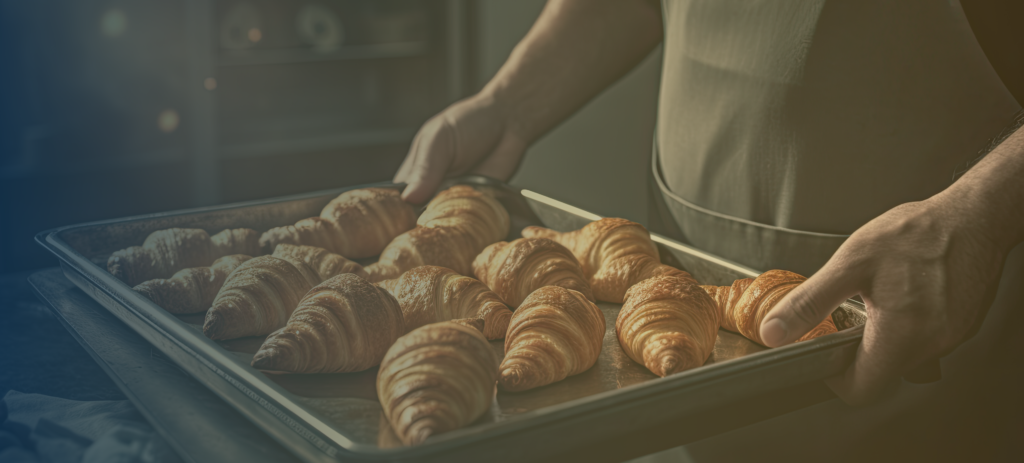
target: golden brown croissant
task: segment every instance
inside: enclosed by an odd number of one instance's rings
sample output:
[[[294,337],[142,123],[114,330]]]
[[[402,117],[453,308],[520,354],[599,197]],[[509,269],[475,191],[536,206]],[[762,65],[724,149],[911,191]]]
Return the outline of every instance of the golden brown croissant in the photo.
[[[759,344],[765,345],[760,336],[760,326],[765,317],[779,301],[806,279],[802,275],[783,270],[772,270],[762,274],[755,279],[738,279],[730,286],[702,286],[713,297],[721,315],[721,327],[740,334]],[[833,333],[838,331],[830,315],[807,334],[796,341],[798,342]]]
[[[433,265],[449,268],[461,274],[472,274],[471,267],[472,260],[479,253],[463,229],[455,227],[444,227],[438,228],[416,227],[394,239],[382,253],[378,262],[368,265],[365,269],[370,276],[369,280],[375,282],[397,278],[410,269],[425,265]]]
[[[428,324],[457,319],[478,318],[483,320],[484,326],[481,330],[489,340],[500,339],[505,336],[512,313],[499,297],[484,284],[476,279],[460,275],[451,269],[435,266],[420,266],[405,273],[397,279],[386,280],[377,284],[396,297],[401,306],[407,331]]]
[[[171,228],[154,232],[149,235],[141,246],[134,246],[114,252],[107,261],[107,267],[109,272],[130,286],[135,286],[146,281],[159,278],[168,278],[178,271],[187,268],[209,266],[218,258],[227,255],[241,254],[253,256],[261,254],[258,242],[258,231],[243,228],[223,230],[212,237],[202,229]]]
[[[578,262],[571,252],[563,246],[551,240],[541,238],[533,239],[522,238],[509,242],[500,242],[490,245],[481,252],[473,262],[473,271],[477,278],[493,290],[505,303],[514,308],[519,306],[533,291],[545,286],[558,286],[580,292],[589,300],[593,301],[594,297]]]
[[[545,286],[531,293],[513,315],[505,342],[505,356],[500,366],[499,385],[504,390],[513,392],[526,390],[550,384],[587,370],[595,364],[601,352],[605,328],[605,319],[600,309],[578,292],[555,286]]]
[[[417,220],[417,225],[428,228],[455,227],[467,230],[467,236],[474,241],[473,246],[480,249],[507,236],[510,222],[509,214],[501,204],[489,194],[477,190],[467,185],[456,185],[437,194]]]
[[[379,254],[392,239],[415,226],[416,218],[413,208],[402,200],[397,190],[381,188],[365,188],[344,192],[328,204],[322,211],[320,216],[300,220],[296,224],[272,229],[264,233],[259,242],[267,252],[271,252],[281,243],[316,246],[352,259],[369,257]]]
[[[347,273],[352,273],[365,279],[368,276],[362,266],[339,255],[322,248],[311,246],[284,244],[279,244],[272,255],[284,259],[303,261],[317,272],[321,280],[325,280],[336,275]]]
[[[713,351],[719,329],[719,313],[713,299],[689,278],[672,275],[664,275],[648,279],[636,284],[627,291],[624,303],[616,321],[616,333],[621,347],[631,359],[645,366],[652,372],[663,377],[703,365]]]
[[[369,265],[366,269],[372,282],[396,278],[408,270],[423,265],[433,265],[449,268],[463,275],[472,276],[472,261],[484,247],[507,236],[510,220],[509,215],[502,205],[490,195],[464,185],[457,185],[439,193],[429,204],[417,222],[417,227],[395,238],[382,252],[377,263]]]
[[[222,257],[214,261],[210,267],[200,267],[185,269],[177,272],[170,279],[156,279],[147,281],[134,287],[134,290],[142,294],[162,308],[173,314],[186,314],[203,312],[210,308],[216,296],[229,274],[252,257],[245,255],[237,254]]]
[[[342,274],[331,278],[311,289],[301,301],[283,328],[271,334],[254,356],[252,366],[259,369],[304,373],[337,373],[362,371],[379,364],[390,346],[406,332],[400,305],[390,293],[353,274]]]
[[[659,275],[673,275],[692,279],[689,273],[661,263],[657,248],[650,238],[649,232],[640,224],[619,218],[604,218],[590,223],[579,230],[563,233],[540,227],[531,226],[522,230],[522,236],[529,238],[546,238],[551,239],[569,248],[579,261],[597,300],[618,303],[622,303],[627,290],[636,283]]]
[[[420,327],[403,336],[390,348],[381,364],[377,380],[377,393],[383,409],[397,436],[407,445],[418,445],[431,436],[457,429],[474,421],[486,412],[493,401],[499,358],[491,349],[485,337],[478,330],[453,322],[441,322]]]
[[[219,340],[267,334],[285,325],[291,314],[308,290],[322,281],[318,273],[304,262],[284,259],[272,256],[262,256],[251,259],[234,270],[228,277],[215,299],[204,321],[203,332],[209,339]]]

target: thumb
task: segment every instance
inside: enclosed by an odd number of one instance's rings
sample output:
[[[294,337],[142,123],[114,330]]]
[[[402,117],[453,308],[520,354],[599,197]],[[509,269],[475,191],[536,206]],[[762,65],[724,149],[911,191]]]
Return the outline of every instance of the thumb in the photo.
[[[777,304],[765,317],[760,327],[760,335],[765,344],[770,347],[779,347],[796,341],[819,324],[847,299],[859,292],[861,277],[850,266],[837,264],[834,257],[820,270],[807,280],[796,287]]]

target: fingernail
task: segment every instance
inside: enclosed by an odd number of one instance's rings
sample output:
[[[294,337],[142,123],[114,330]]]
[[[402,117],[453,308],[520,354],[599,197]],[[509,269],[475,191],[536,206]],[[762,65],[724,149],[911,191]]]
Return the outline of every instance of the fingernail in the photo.
[[[774,347],[781,345],[788,335],[788,328],[785,322],[779,318],[775,318],[768,321],[762,325],[761,332],[762,339],[766,345]]]

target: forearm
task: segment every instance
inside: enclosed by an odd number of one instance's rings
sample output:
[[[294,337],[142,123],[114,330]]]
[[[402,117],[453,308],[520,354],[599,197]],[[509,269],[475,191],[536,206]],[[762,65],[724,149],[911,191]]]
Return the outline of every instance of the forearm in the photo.
[[[505,111],[509,130],[530,144],[639,63],[662,39],[661,15],[656,4],[648,0],[550,0],[537,21],[493,79],[486,85],[479,97],[492,98]]]
[[[971,214],[986,222],[984,226],[993,232],[993,238],[1002,246],[1008,248],[1024,240],[1024,128],[1020,128],[1004,141],[948,189],[936,196],[940,199],[950,201],[954,208],[966,208],[962,212]]]

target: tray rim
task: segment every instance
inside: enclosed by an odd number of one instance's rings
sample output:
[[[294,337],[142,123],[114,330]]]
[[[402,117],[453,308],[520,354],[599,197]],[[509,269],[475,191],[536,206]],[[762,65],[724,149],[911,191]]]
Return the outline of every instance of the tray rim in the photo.
[[[76,229],[245,208],[336,195],[349,190],[371,187],[400,188],[401,184],[378,182],[271,198],[96,221],[58,227],[37,233],[35,240],[92,285],[135,317],[228,382],[234,392],[243,394],[257,406],[275,416],[280,423],[331,458],[350,457],[367,459],[428,457],[468,443],[475,438],[484,441],[549,423],[577,419],[589,414],[648,400],[674,390],[723,380],[750,370],[787,362],[802,356],[860,342],[864,326],[859,326],[813,340],[760,352],[637,384],[598,393],[519,414],[504,420],[460,429],[441,435],[422,445],[384,449],[352,440],[297,402],[287,397],[288,392],[268,379],[260,380],[259,371],[232,358],[227,351],[140,295],[60,238],[60,234]],[[460,183],[500,185],[525,197],[591,220],[596,220],[601,216],[529,190],[511,187],[501,182],[479,176],[468,176]],[[749,275],[758,275],[757,271],[653,233],[652,240],[675,249],[709,260]],[[253,420],[257,426],[274,436],[277,431],[261,421]],[[275,403],[252,396],[252,389],[269,396]],[[206,385],[224,399],[222,390]],[[289,419],[301,418],[301,422],[288,424]],[[194,347],[213,358],[203,358]],[[196,347],[182,339],[199,341]],[[858,308],[863,306],[855,301],[848,301]],[[237,408],[233,400],[226,400]]]

